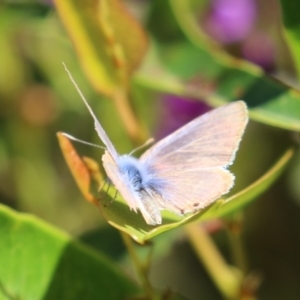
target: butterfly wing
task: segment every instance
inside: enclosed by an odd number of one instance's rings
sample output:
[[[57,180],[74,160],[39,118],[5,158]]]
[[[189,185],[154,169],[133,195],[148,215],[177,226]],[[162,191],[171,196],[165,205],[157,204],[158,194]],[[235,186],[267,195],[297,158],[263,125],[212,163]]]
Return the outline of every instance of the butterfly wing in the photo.
[[[95,115],[77,84],[73,78],[70,72],[67,68],[65,64],[63,62],[65,69],[68,74],[71,81],[75,87],[81,98],[88,109],[94,121],[95,129],[99,137],[103,143],[104,143],[108,150],[111,154],[114,160],[116,160],[119,156],[110,140],[105,131],[97,119]]]
[[[221,196],[229,191],[233,184],[235,176],[225,169],[228,165],[232,164],[248,119],[246,104],[242,101],[237,101],[211,111],[197,118],[165,138],[152,147],[141,156],[140,160],[146,167],[149,171],[149,181],[154,180],[160,180],[162,183],[158,189],[161,196],[157,198],[156,202],[160,209],[166,209],[174,212],[178,214],[182,214],[195,211],[205,207]]]

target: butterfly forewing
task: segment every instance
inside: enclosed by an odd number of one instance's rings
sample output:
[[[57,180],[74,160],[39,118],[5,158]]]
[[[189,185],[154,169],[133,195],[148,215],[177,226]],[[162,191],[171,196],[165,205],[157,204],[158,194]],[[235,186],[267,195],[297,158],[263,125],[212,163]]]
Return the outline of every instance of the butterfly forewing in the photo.
[[[152,147],[141,156],[141,161],[149,165],[158,167],[162,164],[166,167],[172,169],[174,165],[183,165],[186,169],[194,166],[209,167],[226,166],[231,164],[233,160],[247,122],[247,111],[245,103],[241,101],[238,101],[233,103],[223,106],[197,118],[165,138]]]

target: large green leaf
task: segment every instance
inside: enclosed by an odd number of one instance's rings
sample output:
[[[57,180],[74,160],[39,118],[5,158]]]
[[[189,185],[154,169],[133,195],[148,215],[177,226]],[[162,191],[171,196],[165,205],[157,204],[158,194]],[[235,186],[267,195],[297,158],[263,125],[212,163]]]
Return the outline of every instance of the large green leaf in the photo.
[[[207,220],[212,219],[226,215],[240,209],[256,198],[268,188],[278,177],[282,172],[294,154],[294,150],[292,148],[287,150],[277,162],[260,178],[255,182],[235,195],[226,200],[221,199],[209,207],[193,215],[188,215],[187,217],[181,218],[168,212],[163,212],[163,224],[159,226],[155,226],[147,225],[140,213],[137,214],[129,210],[128,205],[119,197],[112,203],[108,204],[110,200],[107,199],[100,201],[100,209],[102,214],[109,223],[116,228],[128,234],[138,242],[143,243],[147,240],[152,238],[157,235],[164,232],[181,226],[187,223],[197,220]],[[114,197],[114,191],[111,191],[111,197]]]
[[[38,219],[30,215],[18,213],[0,204],[0,299],[18,299],[29,300],[42,299],[46,300],[61,299],[113,299],[120,300],[138,293],[138,289],[108,258],[73,240],[69,236]]]

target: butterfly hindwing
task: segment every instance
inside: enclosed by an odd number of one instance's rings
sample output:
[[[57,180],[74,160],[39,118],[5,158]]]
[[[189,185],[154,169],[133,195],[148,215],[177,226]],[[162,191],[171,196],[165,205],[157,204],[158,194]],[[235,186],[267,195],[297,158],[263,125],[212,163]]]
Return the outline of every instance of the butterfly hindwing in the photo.
[[[158,189],[159,197],[153,197],[153,200],[161,210],[165,209],[179,215],[183,215],[187,213],[195,212],[208,206],[215,200],[219,198],[222,194],[226,194],[232,186],[234,181],[234,177],[232,173],[222,168],[213,168],[209,169],[176,170],[168,174],[164,173],[154,172],[153,176],[158,176],[162,179],[166,176],[168,176],[166,180],[166,188]]]

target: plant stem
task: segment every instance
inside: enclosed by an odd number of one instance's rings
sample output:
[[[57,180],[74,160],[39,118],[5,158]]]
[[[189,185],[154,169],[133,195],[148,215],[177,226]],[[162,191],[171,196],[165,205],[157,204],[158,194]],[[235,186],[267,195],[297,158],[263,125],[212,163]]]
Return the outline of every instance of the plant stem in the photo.
[[[198,223],[192,223],[185,226],[185,228],[191,243],[198,257],[202,262],[206,268],[212,279],[220,291],[226,299],[236,299],[239,293],[242,281],[242,277],[238,270],[228,265],[223,258],[207,233],[203,230],[202,226]]]
[[[228,234],[230,241],[231,249],[234,262],[237,267],[242,271],[244,275],[247,273],[248,269],[245,257],[243,246],[241,241],[241,237],[242,215],[239,214],[234,216],[234,217],[231,221],[227,222]]]
[[[145,141],[146,137],[144,130],[142,130],[141,126],[138,121],[132,107],[130,102],[129,102],[127,94],[123,89],[120,89],[114,94],[113,99],[114,103],[123,123],[130,139],[132,140],[135,145],[139,145]]]
[[[148,278],[148,262],[145,266],[139,259],[134,247],[133,241],[130,236],[125,233],[121,231],[120,232],[122,237],[125,245],[126,245],[127,249],[135,268],[137,274],[140,280],[140,282],[147,296],[147,299],[154,299],[154,292],[150,282]]]

